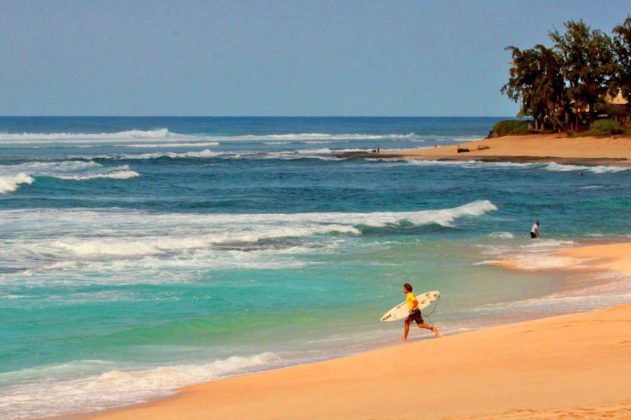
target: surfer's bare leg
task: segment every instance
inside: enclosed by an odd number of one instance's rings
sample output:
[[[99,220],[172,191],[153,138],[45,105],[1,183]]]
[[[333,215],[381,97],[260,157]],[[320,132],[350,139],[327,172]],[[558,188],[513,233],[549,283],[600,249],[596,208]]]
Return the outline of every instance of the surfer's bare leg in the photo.
[[[402,340],[407,343],[409,331],[409,324],[410,323],[406,322],[404,324],[404,335]]]
[[[423,324],[418,324],[418,326],[419,328],[428,329],[432,331],[436,337],[441,337],[441,334],[438,328],[437,327],[422,323]]]

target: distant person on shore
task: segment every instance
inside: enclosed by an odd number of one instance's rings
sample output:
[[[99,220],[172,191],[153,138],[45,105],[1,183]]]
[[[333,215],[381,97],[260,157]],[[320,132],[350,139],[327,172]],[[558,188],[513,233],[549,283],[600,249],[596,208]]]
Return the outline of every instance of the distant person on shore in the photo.
[[[538,219],[533,225],[530,232],[531,236],[531,239],[538,238],[539,238],[539,230],[540,222]]]
[[[429,324],[425,324],[418,306],[418,302],[414,293],[412,285],[406,282],[403,286],[403,291],[406,296],[406,303],[408,308],[409,314],[404,323],[404,332],[403,341],[407,343],[410,325],[414,321],[417,323],[418,327],[431,330],[437,338],[441,336],[438,328]]]
[[[378,144],[376,149],[377,153],[380,153],[380,145]]]

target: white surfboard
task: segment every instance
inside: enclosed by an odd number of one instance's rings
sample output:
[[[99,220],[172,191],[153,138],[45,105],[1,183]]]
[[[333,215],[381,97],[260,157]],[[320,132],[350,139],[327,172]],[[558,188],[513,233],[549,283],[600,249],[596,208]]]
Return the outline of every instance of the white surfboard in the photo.
[[[409,314],[408,307],[407,309],[406,300],[391,309],[381,317],[381,321],[386,322],[390,322],[395,321],[406,318]],[[429,305],[434,302],[438,300],[440,293],[439,291],[432,291],[417,295],[416,296],[418,303],[418,308],[421,310]]]

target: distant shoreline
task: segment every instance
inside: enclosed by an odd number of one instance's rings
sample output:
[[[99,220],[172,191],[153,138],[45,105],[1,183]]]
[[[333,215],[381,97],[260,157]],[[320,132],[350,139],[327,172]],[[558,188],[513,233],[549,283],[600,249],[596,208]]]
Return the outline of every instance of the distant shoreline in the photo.
[[[546,134],[540,135],[509,136],[471,141],[455,145],[430,147],[404,150],[391,150],[379,153],[367,151],[356,151],[337,154],[336,157],[342,159],[408,159],[430,161],[461,161],[535,163],[557,163],[573,165],[596,166],[600,165],[617,166],[631,166],[631,139],[627,137],[607,137],[603,138],[587,137],[570,138],[563,134]]]

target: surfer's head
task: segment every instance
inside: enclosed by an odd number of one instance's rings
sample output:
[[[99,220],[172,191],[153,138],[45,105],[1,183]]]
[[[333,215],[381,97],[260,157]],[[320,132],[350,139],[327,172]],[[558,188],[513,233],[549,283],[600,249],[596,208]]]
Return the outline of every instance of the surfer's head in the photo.
[[[411,284],[407,283],[406,282],[403,286],[403,287],[407,294],[408,293],[413,291],[413,288]]]

